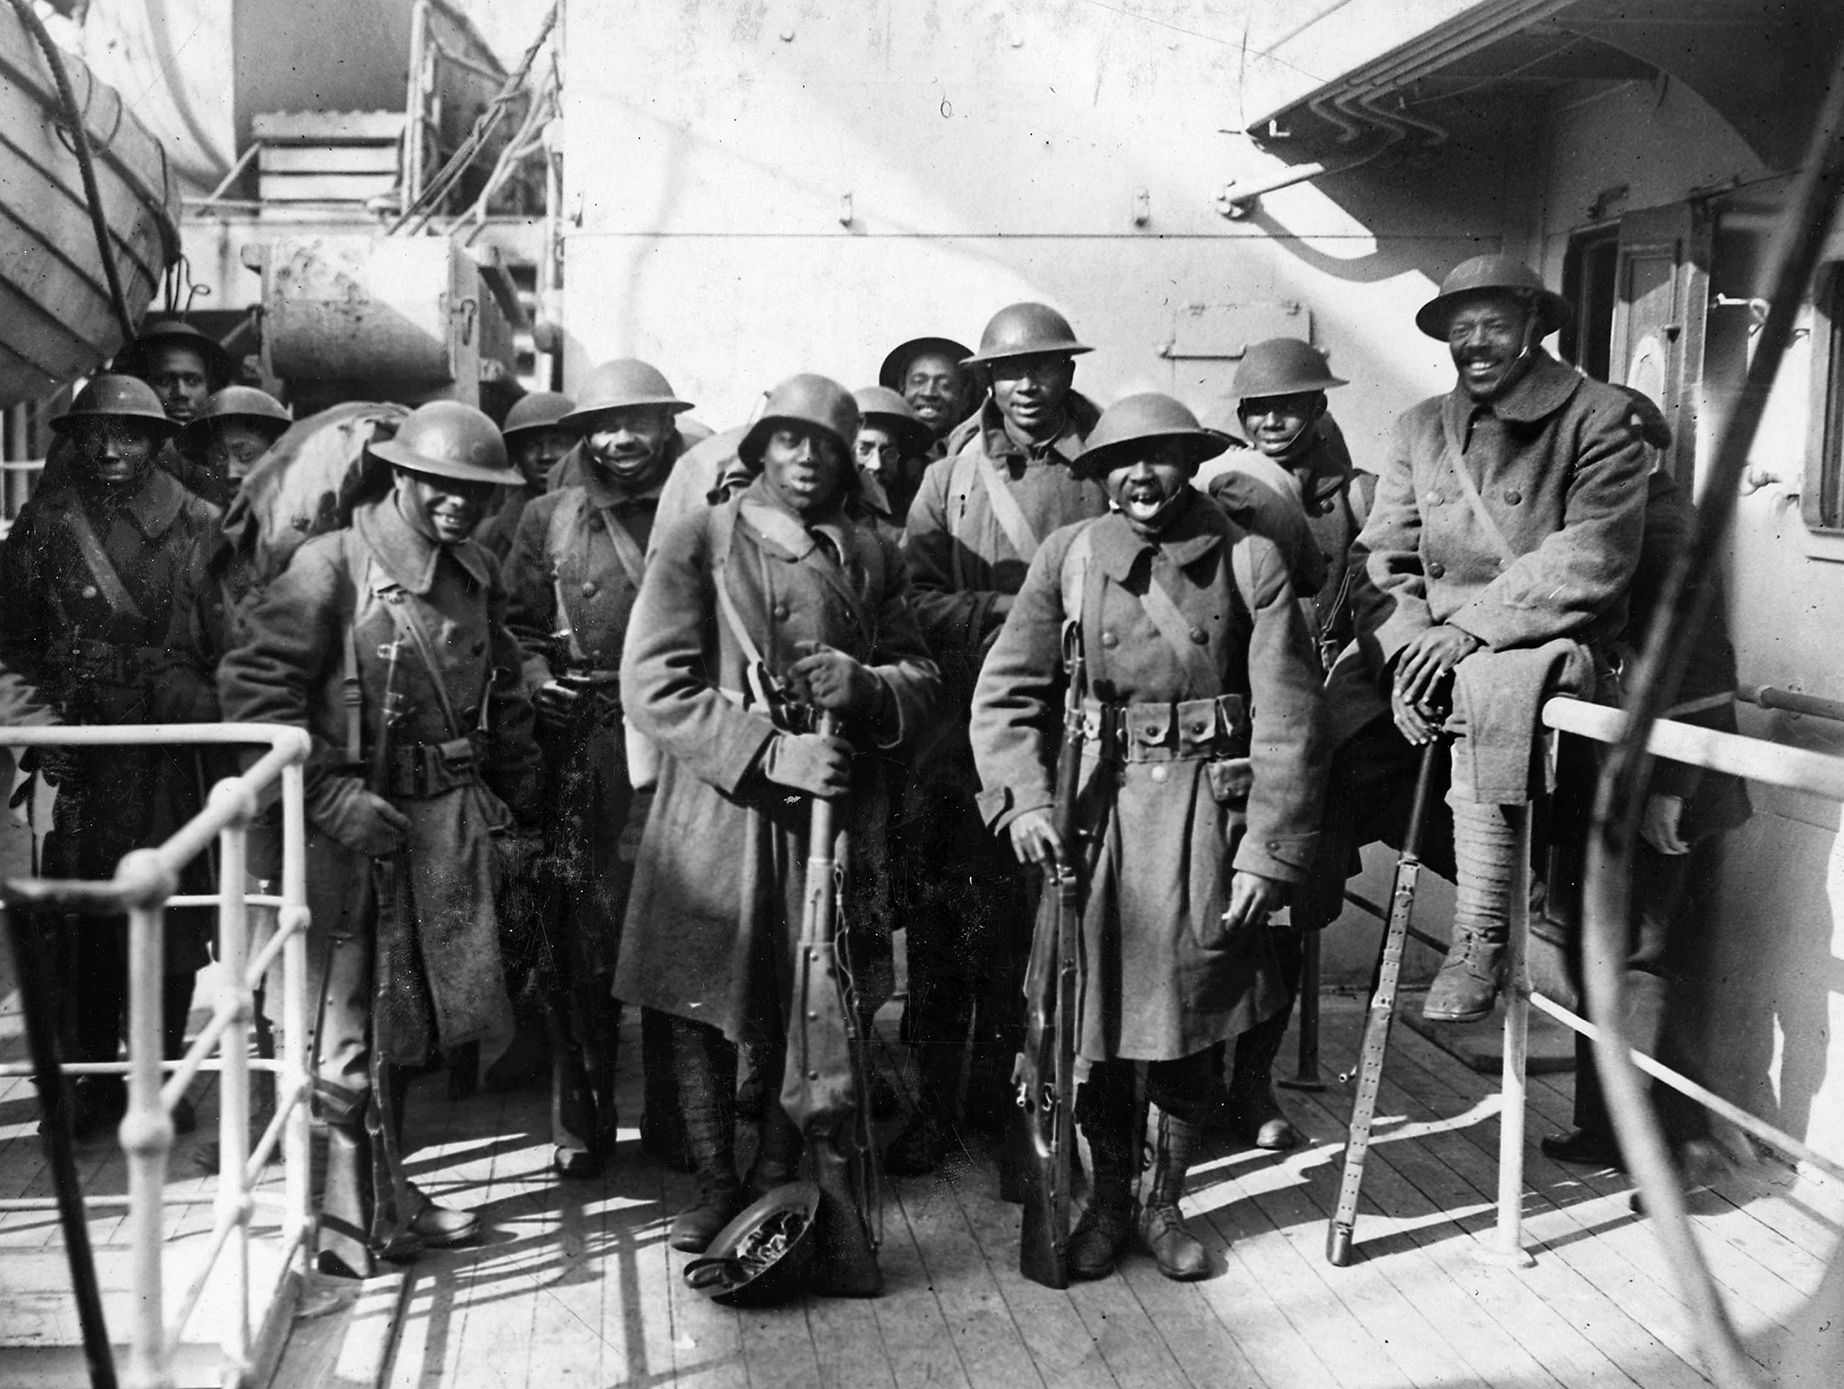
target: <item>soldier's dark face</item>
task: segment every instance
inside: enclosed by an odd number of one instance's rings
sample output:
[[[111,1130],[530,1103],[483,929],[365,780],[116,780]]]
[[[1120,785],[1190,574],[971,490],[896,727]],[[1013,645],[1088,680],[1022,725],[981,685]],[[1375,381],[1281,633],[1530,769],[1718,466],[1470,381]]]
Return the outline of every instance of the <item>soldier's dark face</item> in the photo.
[[[145,380],[158,396],[167,417],[181,424],[189,423],[197,416],[211,392],[205,356],[196,349],[173,342],[156,342],[144,352]]]
[[[1528,367],[1534,331],[1531,309],[1515,295],[1487,290],[1461,298],[1450,313],[1446,336],[1461,388],[1474,400],[1483,403],[1496,399],[1510,389]]]
[[[821,516],[836,507],[844,493],[848,463],[843,449],[831,434],[812,427],[789,425],[773,430],[763,449],[764,482],[769,490],[800,517]]]
[[[573,435],[559,429],[545,428],[519,432],[510,450],[511,460],[530,486],[542,492],[550,469],[565,456],[574,443]]]
[[[483,518],[493,498],[495,487],[492,483],[465,481],[399,469],[395,477],[401,505],[407,517],[427,536],[440,544],[455,544],[469,537]]]
[[[1239,403],[1238,416],[1248,437],[1258,450],[1271,459],[1283,460],[1296,451],[1298,443],[1308,438],[1308,430],[1326,410],[1326,399],[1322,390],[1274,396],[1246,398]]]
[[[1064,407],[1073,380],[1074,360],[1061,352],[1000,359],[990,365],[993,398],[999,410],[1019,431],[1032,438],[1042,438],[1061,428]]]
[[[109,493],[131,493],[153,467],[160,440],[153,430],[129,418],[94,417],[77,422],[68,433],[86,465],[85,475],[92,484]]]
[[[963,370],[956,361],[945,353],[924,351],[911,358],[899,386],[902,394],[919,418],[939,436],[946,433],[956,422],[964,386]]]
[[[234,419],[213,427],[204,448],[205,464],[216,475],[238,483],[247,477],[256,461],[268,450],[272,436],[268,430]]]
[[[592,464],[608,471],[626,486],[647,485],[663,471],[666,444],[673,431],[673,416],[669,408],[654,406],[636,406],[611,411],[596,420],[594,429],[586,435],[585,450]]]
[[[1106,490],[1127,521],[1138,531],[1151,533],[1162,529],[1176,517],[1179,502],[1189,490],[1189,480],[1195,469],[1182,446],[1169,440],[1147,442],[1132,460],[1109,471],[1104,482]]]

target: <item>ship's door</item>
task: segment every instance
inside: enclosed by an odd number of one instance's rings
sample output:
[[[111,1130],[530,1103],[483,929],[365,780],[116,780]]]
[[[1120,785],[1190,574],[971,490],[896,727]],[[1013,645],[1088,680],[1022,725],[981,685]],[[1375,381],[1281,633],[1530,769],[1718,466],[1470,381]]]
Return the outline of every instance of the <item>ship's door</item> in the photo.
[[[1674,478],[1688,488],[1693,482],[1698,410],[1702,382],[1705,322],[1708,306],[1713,219],[1704,204],[1685,202],[1632,212],[1620,218],[1608,363],[1610,381],[1632,386],[1658,402],[1675,436],[1665,464]]]

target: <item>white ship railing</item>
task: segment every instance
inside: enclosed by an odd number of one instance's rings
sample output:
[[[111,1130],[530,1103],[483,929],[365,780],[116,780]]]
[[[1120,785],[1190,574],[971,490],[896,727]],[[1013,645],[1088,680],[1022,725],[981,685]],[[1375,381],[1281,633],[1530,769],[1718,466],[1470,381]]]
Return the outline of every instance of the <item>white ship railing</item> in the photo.
[[[307,909],[303,772],[310,739],[301,729],[272,725],[218,724],[0,728],[0,744],[21,747],[266,745],[268,749],[246,772],[213,786],[206,807],[160,846],[127,854],[108,883],[15,878],[4,885],[7,902],[22,908],[129,917],[129,1017],[127,1062],[66,1064],[65,1072],[127,1074],[127,1109],[119,1133],[129,1166],[127,1204],[136,1309],[128,1340],[124,1389],[171,1389],[173,1358],[218,1260],[228,1254],[231,1307],[222,1319],[223,1385],[247,1386],[253,1373],[249,1234],[260,1174],[279,1148],[283,1165],[281,1238],[283,1278],[302,1277],[314,1220],[309,1187]],[[219,1185],[206,1262],[176,1299],[169,1317],[163,1267],[167,1158],[173,1142],[172,1106],[201,1069],[220,1072]],[[176,1063],[162,1061],[165,908],[210,905],[218,906],[219,990],[211,1018]],[[280,896],[246,891],[246,836],[263,794],[279,782],[282,811],[282,863]],[[250,1059],[255,989],[279,957],[282,969],[282,1047],[278,1060]],[[215,894],[177,895],[178,872],[215,841],[219,847],[219,888]],[[252,1151],[249,1140],[250,1072],[276,1075],[276,1112]],[[277,930],[252,958],[247,911],[252,904],[277,909]],[[55,1209],[55,1198],[0,1201],[0,1210]],[[0,1066],[0,1074],[30,1074],[30,1063]]]
[[[1580,1015],[1532,988],[1527,963],[1529,921],[1529,823],[1525,807],[1506,807],[1518,825],[1523,849],[1514,855],[1504,1039],[1496,1227],[1490,1252],[1518,1265],[1532,1262],[1522,1236],[1527,1038],[1530,1008],[1534,1006],[1578,1033],[1594,1038],[1598,1030]],[[1646,747],[1653,756],[1844,802],[1844,759],[1668,720],[1655,722]],[[1630,1054],[1638,1069],[1702,1105],[1769,1146],[1836,1179],[1844,1180],[1844,1161],[1816,1149],[1635,1049]],[[1618,742],[1627,718],[1621,710],[1568,698],[1551,698],[1541,711],[1544,725],[1556,735],[1578,736],[1609,745]]]

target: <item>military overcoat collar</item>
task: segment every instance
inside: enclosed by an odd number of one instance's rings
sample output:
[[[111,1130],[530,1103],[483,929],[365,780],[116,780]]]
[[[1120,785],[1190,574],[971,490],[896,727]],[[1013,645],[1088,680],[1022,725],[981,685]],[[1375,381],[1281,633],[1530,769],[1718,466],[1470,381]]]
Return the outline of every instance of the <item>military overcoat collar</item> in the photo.
[[[1084,440],[1098,422],[1100,411],[1087,398],[1072,390],[1066,398],[1064,428],[1046,449],[1066,466],[1084,452]],[[988,456],[1006,463],[1026,457],[1029,451],[1007,433],[1002,416],[994,400],[989,395],[976,419]]]
[[[850,534],[853,528],[838,509],[823,519],[809,525],[777,499],[760,476],[740,495],[739,513],[759,539],[764,552],[787,563],[806,563],[845,600],[855,620],[863,624],[864,595],[857,588],[862,571]],[[816,538],[821,535],[829,541],[840,560],[837,564],[820,552]]]
[[[1559,362],[1542,349],[1535,349],[1531,366],[1504,395],[1490,402],[1477,403],[1457,384],[1443,400],[1443,421],[1449,441],[1457,451],[1463,452],[1471,421],[1477,413],[1489,412],[1502,419],[1521,424],[1533,424],[1560,410],[1578,390],[1583,378],[1573,369]]]
[[[353,527],[369,547],[390,579],[405,591],[420,596],[428,595],[434,583],[437,567],[444,555],[453,560],[482,588],[490,583],[491,571],[487,554],[471,538],[455,545],[441,546],[428,539],[402,514],[395,492],[379,501],[354,511]]]
[[[129,519],[143,537],[151,541],[164,536],[178,518],[191,494],[157,463],[151,466],[137,490],[116,508],[99,509],[104,516],[119,514]],[[87,505],[87,495],[79,488],[73,488],[69,500],[70,505]]]
[[[1164,553],[1176,566],[1187,569],[1215,553],[1225,540],[1224,530],[1211,522],[1217,514],[1214,506],[1200,498],[1193,489],[1188,489],[1179,515],[1157,536],[1142,535],[1117,511],[1111,511],[1091,524],[1091,543],[1095,563],[1112,579],[1123,584],[1142,555],[1155,550]]]
[[[669,465],[661,471],[660,475],[652,484],[636,489],[622,486],[612,480],[603,469],[594,465],[587,465],[583,485],[589,503],[597,510],[619,509],[647,502],[657,502],[670,471]]]

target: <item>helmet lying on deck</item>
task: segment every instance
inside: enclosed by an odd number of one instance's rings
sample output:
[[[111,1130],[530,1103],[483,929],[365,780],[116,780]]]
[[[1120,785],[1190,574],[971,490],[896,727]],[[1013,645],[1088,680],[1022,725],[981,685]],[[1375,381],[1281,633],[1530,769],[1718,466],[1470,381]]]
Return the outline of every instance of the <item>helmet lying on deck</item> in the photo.
[[[703,1256],[687,1264],[683,1275],[686,1283],[722,1305],[761,1306],[790,1299],[805,1290],[814,1261],[820,1193],[815,1183],[796,1181],[770,1191],[741,1212],[714,1238]]]

